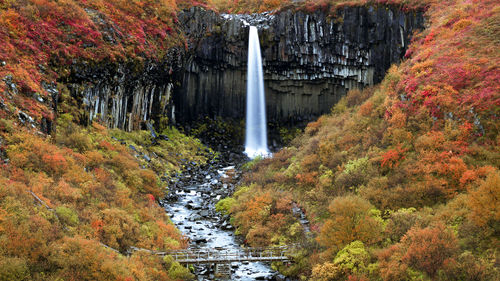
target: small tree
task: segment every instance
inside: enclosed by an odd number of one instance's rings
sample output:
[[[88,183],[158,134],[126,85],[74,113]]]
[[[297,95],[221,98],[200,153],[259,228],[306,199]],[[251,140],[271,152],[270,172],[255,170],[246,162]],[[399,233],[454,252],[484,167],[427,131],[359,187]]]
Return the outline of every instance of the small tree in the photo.
[[[454,256],[457,250],[457,240],[452,232],[444,227],[443,225],[438,225],[434,227],[428,227],[423,229],[419,228],[413,228],[408,231],[406,235],[402,238],[401,242],[404,253],[402,257],[402,261],[412,267],[427,273],[432,279],[436,274],[446,260]]]
[[[327,256],[331,256],[332,254],[351,242],[358,240],[368,245],[373,244],[379,241],[382,228],[381,220],[377,216],[377,210],[366,200],[358,196],[349,195],[342,197],[338,197],[330,204],[329,208],[330,218],[325,222],[317,239],[320,244],[328,249],[326,251]]]

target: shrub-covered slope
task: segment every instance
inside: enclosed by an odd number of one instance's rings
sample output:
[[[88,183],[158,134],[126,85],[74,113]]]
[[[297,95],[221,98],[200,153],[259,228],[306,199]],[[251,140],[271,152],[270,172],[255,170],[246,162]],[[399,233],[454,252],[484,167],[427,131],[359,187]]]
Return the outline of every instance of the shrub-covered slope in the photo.
[[[182,135],[174,129],[164,130],[169,140],[161,139],[152,143],[148,132],[133,132],[109,131],[95,122],[90,128],[82,128],[71,122],[71,115],[65,114],[58,118],[58,131],[54,137],[33,134],[16,126],[12,121],[0,118],[0,280],[170,280],[191,278],[190,273],[183,267],[168,259],[164,260],[151,254],[136,252],[129,256],[125,255],[131,246],[153,250],[179,249],[187,246],[187,242],[158,204],[157,199],[165,195],[165,185],[157,175],[167,178],[181,169],[179,158],[202,163],[207,157],[198,153],[202,149],[199,142]]]
[[[319,9],[324,11],[328,11],[334,14],[336,10],[345,6],[374,5],[392,5],[399,6],[403,9],[421,9],[427,7],[431,1],[427,0],[204,0],[200,1],[186,0],[176,0],[180,8],[187,7],[194,5],[202,5],[219,12],[230,13],[248,13],[279,12],[283,9],[304,9],[313,12]]]
[[[48,86],[69,73],[71,64],[85,62],[90,65],[98,63],[134,61],[138,65],[145,59],[160,60],[170,47],[185,44],[178,30],[176,17],[177,7],[174,0],[151,0],[133,1],[121,0],[113,1],[91,0],[66,0],[60,1],[38,0],[25,0],[21,1],[1,0],[0,6],[0,79],[0,114],[18,114],[19,109],[38,122],[44,117],[49,120],[55,118],[50,110],[52,99]]]
[[[500,69],[500,5],[495,1],[472,1],[451,0],[432,2],[428,11],[429,27],[415,38],[401,65],[391,67],[381,85],[363,90],[353,90],[334,107],[331,113],[308,125],[303,135],[295,139],[292,145],[275,154],[273,158],[258,161],[247,175],[244,185],[223,207],[232,213],[234,223],[250,244],[290,243],[305,240],[308,248],[297,257],[298,263],[292,268],[283,267],[285,272],[310,276],[317,280],[498,280],[500,221],[500,153],[499,149]],[[296,201],[307,213],[312,233],[304,236],[297,234],[303,229],[290,201]]]

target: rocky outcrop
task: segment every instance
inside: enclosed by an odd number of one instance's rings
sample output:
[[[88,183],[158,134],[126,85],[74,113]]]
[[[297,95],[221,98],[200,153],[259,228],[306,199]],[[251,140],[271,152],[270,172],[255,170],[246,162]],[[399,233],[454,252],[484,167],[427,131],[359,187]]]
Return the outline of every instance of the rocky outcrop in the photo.
[[[173,112],[171,99],[174,82],[172,73],[180,71],[182,56],[178,49],[172,48],[161,63],[149,61],[144,63],[135,62],[125,63],[113,63],[96,65],[78,64],[73,65],[71,74],[63,81],[69,90],[71,95],[85,107],[85,119],[90,122],[95,119],[99,119],[110,128],[118,128],[126,130],[143,129],[146,122],[152,120],[158,121],[159,117],[166,116],[171,117]]]
[[[421,12],[404,12],[393,6],[342,7],[334,17],[321,10],[311,13],[303,11],[287,10],[274,14],[267,13],[251,15],[222,15],[199,8],[182,11],[178,17],[188,43],[187,48],[172,48],[161,62],[112,63],[95,65],[73,64],[71,74],[58,81],[65,84],[71,93],[85,108],[85,120],[90,121],[98,118],[110,127],[131,130],[143,127],[144,121],[157,120],[164,116],[182,123],[187,123],[207,117],[242,119],[245,113],[247,45],[249,24],[258,26],[263,58],[268,121],[275,124],[296,124],[313,118],[328,111],[349,89],[371,85],[380,81],[391,64],[399,61],[405,52],[413,32],[423,26],[423,16]]]
[[[188,122],[207,116],[212,117],[219,116],[239,119],[244,117],[245,109],[247,46],[248,44],[248,25],[258,26],[263,58],[268,118],[270,122],[288,123],[292,124],[304,120],[309,120],[328,111],[349,89],[371,85],[380,81],[391,64],[399,61],[404,54],[414,31],[423,28],[423,14],[419,12],[404,12],[393,6],[369,6],[365,7],[345,7],[332,16],[322,11],[311,13],[289,10],[274,14],[244,15],[219,15],[214,12],[196,8],[181,12],[179,18],[188,39],[188,51],[184,58],[184,71],[176,75],[181,84],[173,90],[178,121]]]

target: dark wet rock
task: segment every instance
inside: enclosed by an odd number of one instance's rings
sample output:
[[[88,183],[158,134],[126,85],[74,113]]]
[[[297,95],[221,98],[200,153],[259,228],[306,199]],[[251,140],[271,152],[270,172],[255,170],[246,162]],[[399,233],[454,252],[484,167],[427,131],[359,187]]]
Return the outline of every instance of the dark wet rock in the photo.
[[[72,96],[79,97],[86,112],[85,118],[87,123],[98,117],[107,127],[123,129],[129,131],[135,129],[143,129],[147,122],[153,120],[157,125],[161,116],[168,116],[172,120],[172,107],[171,100],[174,81],[171,71],[177,71],[181,67],[180,60],[182,51],[176,47],[168,50],[164,58],[158,62],[150,61],[131,63],[113,63],[93,65],[83,62],[71,64],[71,74],[62,78]]]
[[[166,141],[170,141],[169,140],[168,136],[161,134],[158,136],[158,139]]]
[[[244,117],[247,49],[248,39],[248,23],[258,25],[264,68],[268,122],[294,123],[306,121],[328,111],[350,88],[367,86],[381,81],[387,69],[403,57],[414,30],[423,28],[423,12],[403,12],[396,6],[381,6],[358,6],[341,8],[334,16],[320,10],[310,13],[291,9],[274,14],[246,15],[222,15],[198,8],[182,11],[178,16],[188,39],[188,54],[184,61],[184,71],[180,77],[182,86],[173,90],[178,122],[188,123],[206,116],[213,118],[217,116],[239,120]],[[228,147],[227,142],[218,142],[220,150]]]
[[[40,93],[34,93],[33,96],[34,99],[41,103],[44,103],[44,99],[38,94]]]
[[[152,123],[147,122],[146,125],[147,128],[150,132],[152,138],[155,139],[157,138],[157,135],[152,125],[150,124]]]
[[[7,87],[8,93],[13,95],[17,95],[18,93],[17,85],[13,82],[13,76],[10,74],[8,74],[2,79]]]
[[[199,210],[202,208],[198,205],[193,204],[190,204],[186,205],[187,208],[191,210]]]
[[[193,242],[195,242],[197,244],[203,243],[207,243],[207,239],[202,237],[198,237],[194,239],[193,238]]]
[[[4,140],[0,135],[0,163],[8,163],[9,161],[8,157],[7,159],[7,154],[4,148]]]
[[[199,271],[198,272],[199,275],[206,275],[208,273],[208,269],[204,268]]]
[[[18,115],[19,119],[23,124],[28,123],[33,123],[34,121],[34,119],[32,117],[25,113],[21,111],[19,111]]]
[[[190,217],[189,220],[190,221],[192,222],[197,221],[201,219],[202,219],[202,217],[198,215],[194,215]]]
[[[281,274],[275,274],[277,275],[273,276],[274,280],[279,281],[285,281],[289,279],[285,276]]]

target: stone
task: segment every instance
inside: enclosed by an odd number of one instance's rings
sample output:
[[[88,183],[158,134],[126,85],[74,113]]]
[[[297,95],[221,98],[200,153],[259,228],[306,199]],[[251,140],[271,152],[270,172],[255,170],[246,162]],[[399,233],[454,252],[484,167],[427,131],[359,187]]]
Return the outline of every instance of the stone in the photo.
[[[194,243],[195,242],[197,244],[203,243],[207,243],[207,239],[202,237],[196,237],[192,239]]]
[[[63,80],[69,90],[69,94],[82,100],[85,111],[84,121],[89,124],[97,117],[108,127],[129,130],[148,128],[152,133],[153,141],[160,139],[169,140],[154,132],[153,124],[160,124],[160,118],[167,117],[170,123],[188,126],[197,119],[221,117],[239,120],[243,119],[245,110],[248,24],[256,25],[259,29],[264,67],[264,73],[268,120],[271,125],[293,125],[302,124],[322,114],[329,112],[332,106],[351,89],[369,86],[381,81],[390,65],[398,62],[403,56],[415,30],[425,28],[423,11],[404,11],[394,5],[345,7],[341,8],[333,15],[324,11],[309,12],[291,9],[278,12],[249,15],[223,15],[198,7],[179,12],[178,17],[183,34],[187,40],[187,47],[173,47],[167,50],[165,56],[159,61],[145,60],[142,64],[106,63],[93,65],[75,60],[71,66],[70,75]],[[98,25],[105,39],[111,43],[118,42],[121,36],[112,23],[96,10],[84,9],[90,18]],[[17,94],[17,86],[12,81],[12,76],[7,75],[3,78],[10,94]],[[45,82],[44,87],[51,95],[55,102],[59,93],[55,84]],[[218,143],[221,149],[231,146],[223,139],[215,138],[214,142]],[[225,129],[217,129],[218,134],[227,135]],[[238,155],[229,155],[229,160],[237,159]]]
[[[245,106],[247,45],[248,41],[248,24],[256,25],[259,30],[264,66],[268,122],[293,123],[306,121],[327,112],[349,89],[365,87],[380,82],[390,65],[399,61],[404,54],[409,43],[413,31],[424,27],[423,12],[403,12],[397,6],[357,7],[340,8],[335,16],[331,17],[328,12],[319,11],[312,13],[290,9],[274,14],[265,13],[250,15],[221,15],[199,8],[181,11],[178,16],[187,38],[197,38],[188,47],[191,56],[185,58],[181,80],[181,87],[174,88],[174,95],[179,98],[174,101],[177,114],[176,119],[182,123],[189,123],[200,118],[221,116],[225,118],[244,119]]]
[[[153,127],[150,122],[147,122],[146,125],[147,128],[150,132],[152,138],[155,139],[157,138],[157,135]]]
[[[279,281],[283,281],[287,280],[287,277],[281,274],[278,274],[274,276],[274,280]]]

